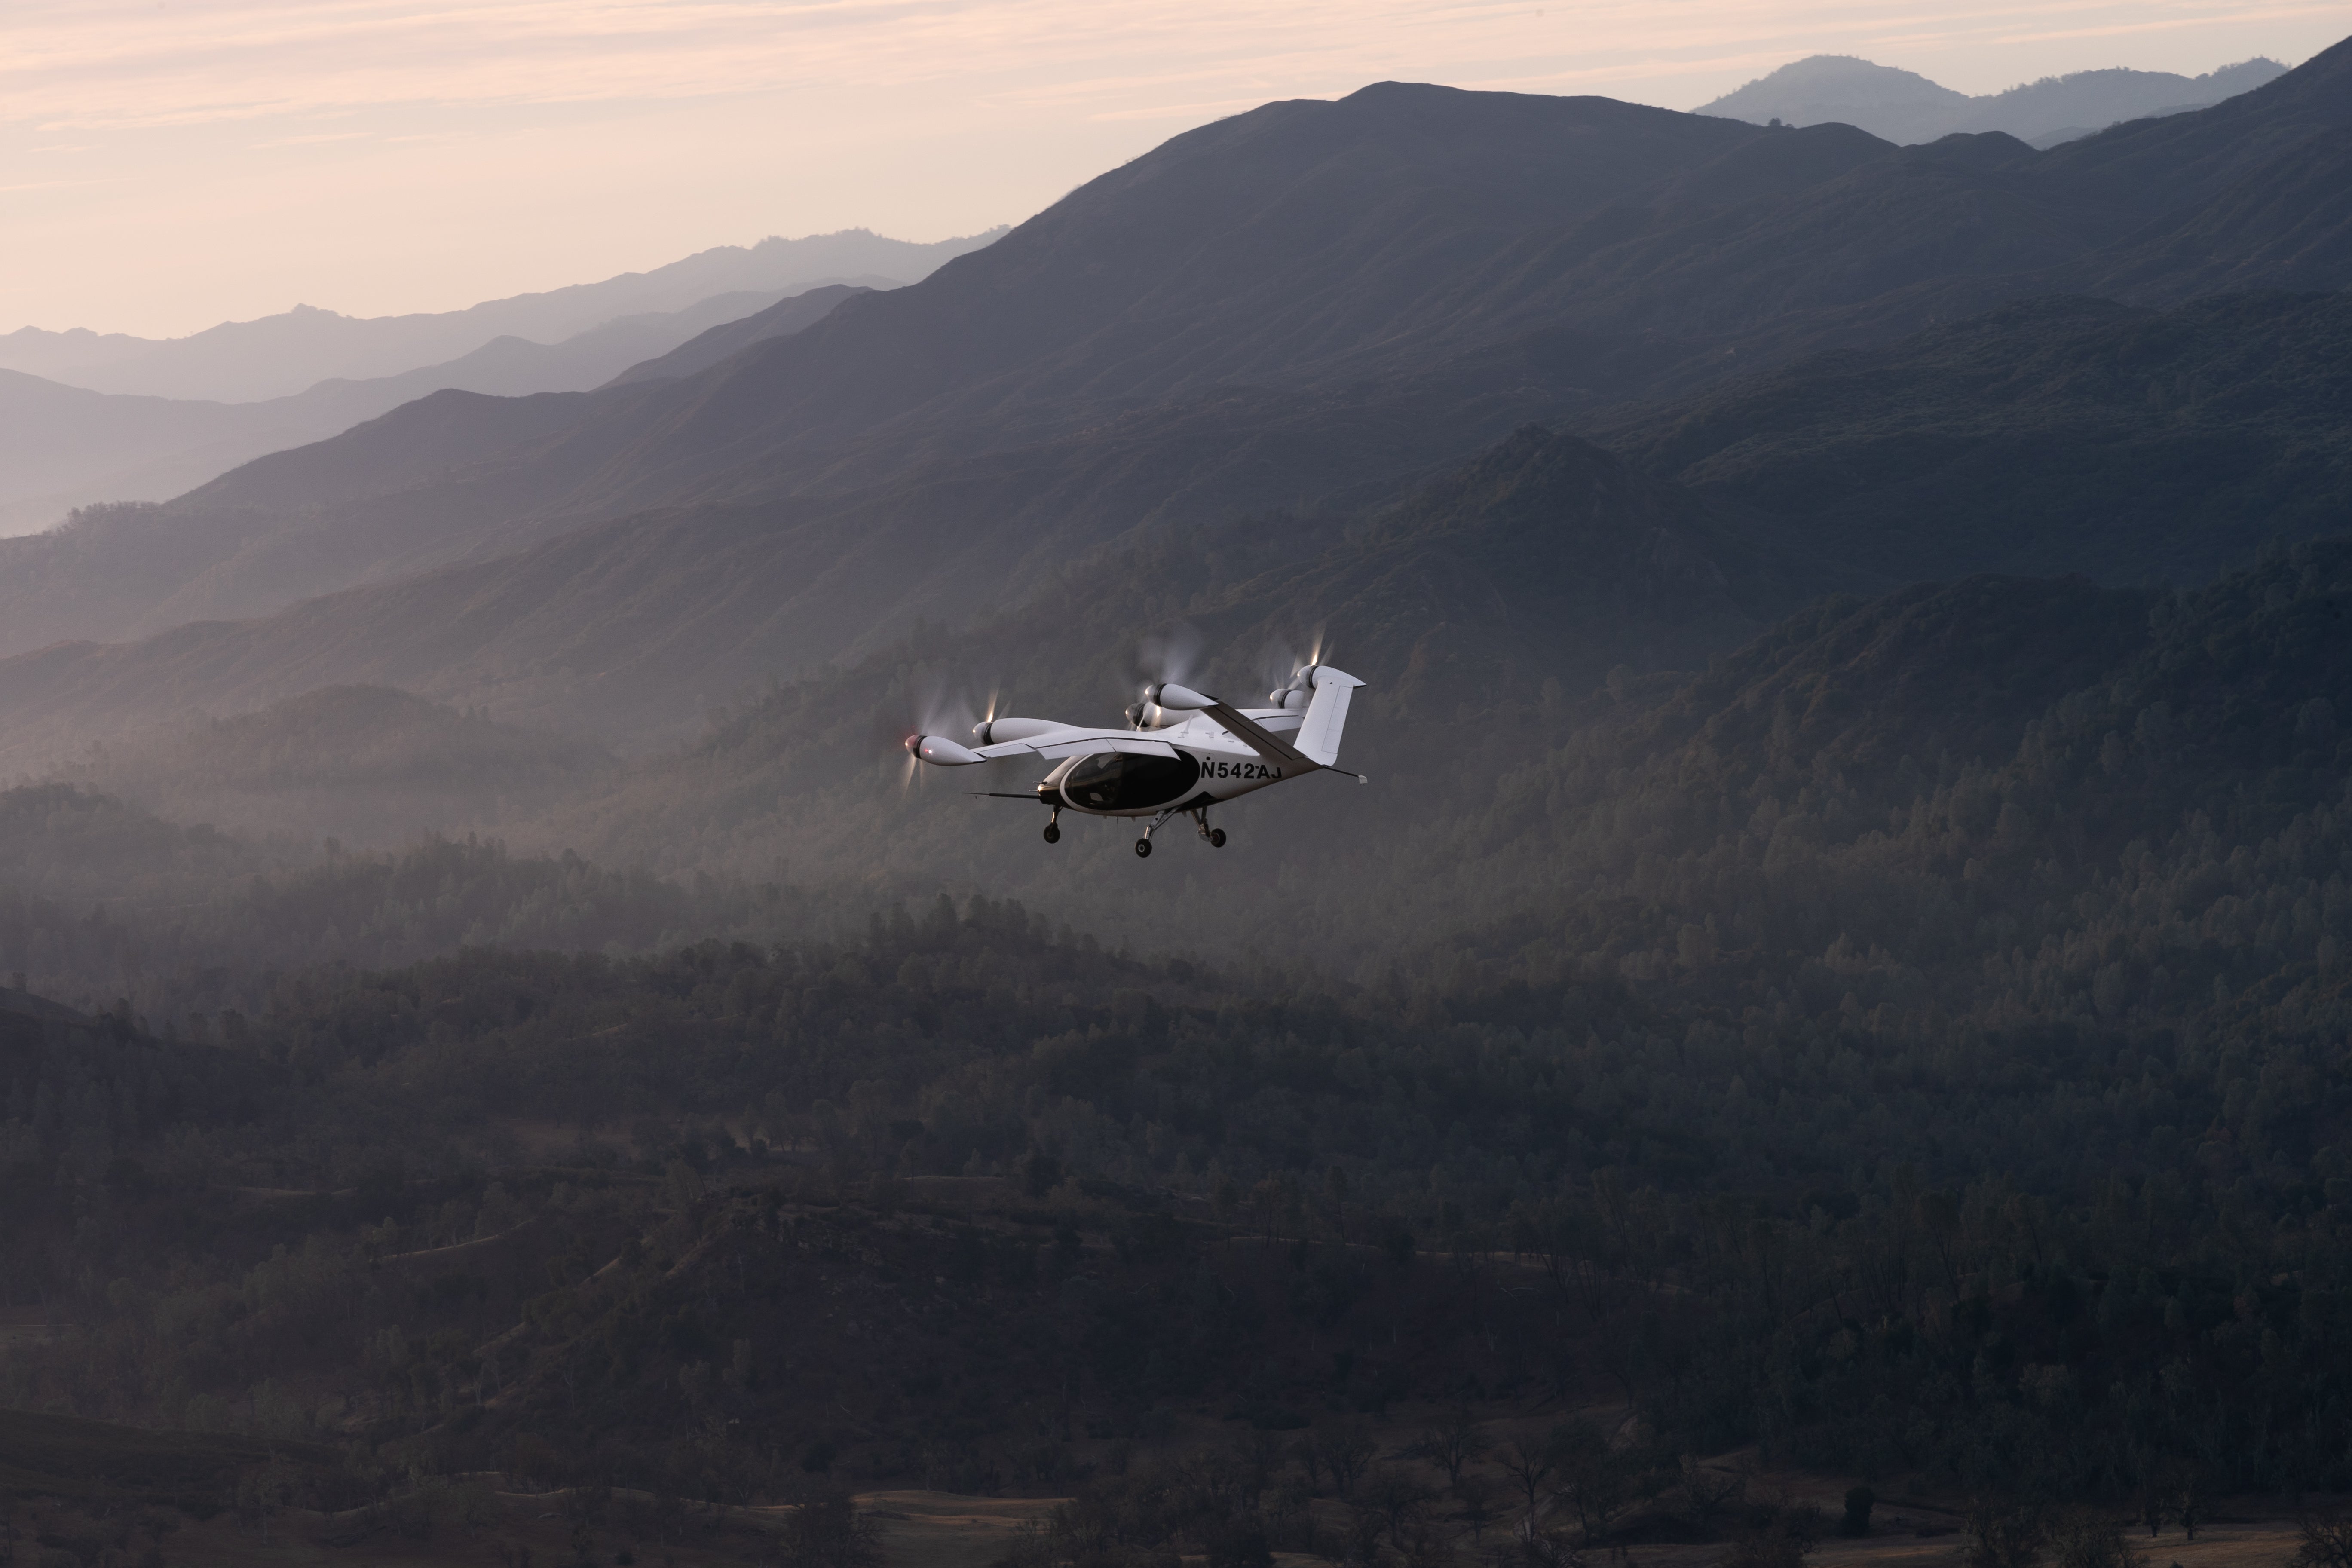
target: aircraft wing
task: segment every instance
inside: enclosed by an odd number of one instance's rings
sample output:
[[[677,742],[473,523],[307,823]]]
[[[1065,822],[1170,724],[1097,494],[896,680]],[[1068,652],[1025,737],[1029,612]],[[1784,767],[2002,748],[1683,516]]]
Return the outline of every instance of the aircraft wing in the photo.
[[[1033,754],[1055,760],[1106,751],[1173,758],[1175,749],[1165,742],[1150,739],[1135,731],[1094,730],[1069,727],[1019,740],[997,743],[978,749],[977,755],[987,760]]]

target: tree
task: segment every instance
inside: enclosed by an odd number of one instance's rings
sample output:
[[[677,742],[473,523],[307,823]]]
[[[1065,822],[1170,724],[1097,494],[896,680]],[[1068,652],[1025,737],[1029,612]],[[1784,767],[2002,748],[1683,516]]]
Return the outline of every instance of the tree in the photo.
[[[1435,1494],[1412,1474],[1400,1466],[1387,1465],[1373,1471],[1368,1481],[1366,1505],[1382,1518],[1391,1545],[1401,1551],[1404,1549],[1403,1534],[1407,1527],[1420,1521],[1426,1506]]]
[[[2036,1562],[2048,1538],[2047,1523],[2039,1510],[2029,1507],[2000,1508],[1980,1500],[1968,1515],[1963,1559],[1966,1568],[2028,1568]]]
[[[1292,1452],[1305,1472],[1309,1495],[1319,1495],[1323,1488],[1326,1462],[1322,1443],[1317,1435],[1310,1432],[1293,1444]]]
[[[1324,1466],[1331,1474],[1335,1492],[1343,1500],[1351,1497],[1357,1484],[1378,1452],[1378,1445],[1361,1423],[1353,1423],[1328,1431],[1318,1439]]]
[[[1723,1568],[1801,1568],[1804,1559],[1813,1552],[1821,1537],[1822,1514],[1818,1507],[1811,1504],[1783,1503],[1768,1510],[1765,1518],[1738,1537]]]
[[[1639,1455],[1612,1447],[1607,1438],[1589,1423],[1578,1422],[1556,1429],[1559,1495],[1570,1503],[1587,1542],[1600,1537],[1621,1511],[1635,1499],[1644,1467]]]
[[[1475,1542],[1483,1541],[1483,1529],[1494,1520],[1493,1488],[1486,1479],[1474,1472],[1461,1477],[1454,1482],[1451,1490],[1460,1505],[1455,1517],[1470,1526]]]
[[[1060,1183],[1062,1175],[1060,1162],[1042,1149],[1033,1149],[1021,1166],[1023,1189],[1025,1194],[1034,1199],[1045,1197]]]
[[[1748,1481],[1745,1470],[1716,1470],[1705,1465],[1695,1456],[1685,1455],[1681,1458],[1679,1488],[1683,1518],[1695,1526],[1702,1525],[1727,1505],[1744,1495]]]
[[[870,1517],[858,1511],[846,1490],[827,1488],[810,1494],[786,1517],[778,1552],[784,1568],[878,1568],[882,1561],[878,1528]]]
[[[1536,1439],[1521,1437],[1503,1447],[1498,1464],[1524,1495],[1528,1515],[1535,1516],[1547,1492],[1548,1486],[1558,1468],[1559,1453],[1557,1444],[1549,1437]]]
[[[2143,1568],[2143,1559],[2130,1542],[2122,1525],[2113,1521],[2082,1518],[2066,1523],[2055,1532],[2053,1541],[2058,1568]]]
[[[2306,1516],[2301,1522],[2301,1542],[2294,1562],[2302,1568],[2352,1568],[2352,1520],[2339,1519],[2324,1521]]]
[[[1465,1465],[1491,1449],[1492,1442],[1482,1430],[1475,1414],[1465,1405],[1456,1405],[1436,1425],[1426,1429],[1415,1449],[1446,1471],[1449,1487],[1459,1487]]]

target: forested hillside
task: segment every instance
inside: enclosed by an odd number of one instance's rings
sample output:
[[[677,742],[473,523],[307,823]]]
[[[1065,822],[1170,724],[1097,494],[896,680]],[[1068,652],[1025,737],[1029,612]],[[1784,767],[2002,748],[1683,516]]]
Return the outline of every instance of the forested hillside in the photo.
[[[1822,355],[1623,420],[1609,438],[1648,471],[1774,515],[1791,537],[1898,581],[1998,571],[2198,584],[2273,541],[2291,542],[2340,530],[2352,517],[2352,437],[2340,411],[2352,401],[2352,300],[2338,293],[2221,295],[2158,312],[2078,296],[2025,301],[1881,349]]]
[[[2341,1487],[2346,1083],[2347,686],[2352,544],[2303,546],[2189,595],[1992,577],[1811,609],[1685,682],[1622,693],[1557,747],[1462,787],[1379,856],[1329,863],[1334,910],[1381,911],[1387,946],[1371,984],[1334,985],[1279,941],[1220,962],[1109,952],[1068,910],[935,900],[840,935],[787,926],[760,943],[682,945],[620,926],[614,955],[476,952],[384,971],[282,966],[221,1008],[190,970],[107,1020],[16,1026],[7,1099],[16,1292],[82,1326],[6,1363],[12,1401],[61,1400],[82,1413],[392,1443],[428,1468],[487,1465],[756,1494],[788,1483],[799,1454],[859,1479],[1062,1484],[1201,1399],[1278,1428],[1404,1399],[1614,1387],[1644,1414],[1646,1475],[1750,1438],[1798,1461],[1951,1488],[2117,1497],[2148,1488]],[[314,889],[401,886],[393,863],[257,885],[256,911]],[[922,1351],[967,1337],[1004,1352],[926,1371]],[[1013,1325],[1041,1311],[1066,1331],[1031,1345]]]
[[[386,687],[341,686],[316,689],[261,710],[145,737],[128,745],[97,746],[51,775],[123,799],[177,823],[201,823],[255,837],[338,838],[357,847],[396,848],[427,833],[489,832],[589,786],[615,764],[611,755],[589,742],[494,722],[483,710],[460,711]]]

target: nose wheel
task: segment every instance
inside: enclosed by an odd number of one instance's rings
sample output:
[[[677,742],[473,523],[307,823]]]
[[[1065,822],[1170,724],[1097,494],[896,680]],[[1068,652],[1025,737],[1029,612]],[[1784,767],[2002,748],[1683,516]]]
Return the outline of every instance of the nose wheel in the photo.
[[[1060,808],[1056,807],[1053,815],[1045,819],[1045,842],[1049,844],[1059,844],[1062,840],[1062,814]]]
[[[1135,846],[1135,853],[1139,858],[1150,857],[1152,851],[1152,841],[1148,836],[1138,840]]]

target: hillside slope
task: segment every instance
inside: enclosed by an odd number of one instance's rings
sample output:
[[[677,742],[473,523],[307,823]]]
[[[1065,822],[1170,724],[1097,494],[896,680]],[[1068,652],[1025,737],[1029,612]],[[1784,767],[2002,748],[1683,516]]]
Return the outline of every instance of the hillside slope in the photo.
[[[864,631],[853,619],[914,553],[951,556],[971,506],[1024,492],[1042,514],[1069,497],[1034,488],[1037,471],[972,465],[962,474],[923,473],[921,505],[799,503],[772,510],[709,508],[572,532],[521,554],[320,598],[260,621],[194,624],[126,645],[63,644],[0,662],[0,712],[9,723],[4,758],[21,767],[69,753],[73,736],[132,734],[190,710],[227,714],[331,684],[369,681],[623,742],[684,738],[698,716],[782,672],[809,668]],[[1289,570],[1253,588],[1247,617],[1228,629],[1255,654],[1271,621],[1299,626],[1384,580],[1415,587],[1377,616],[1384,639],[1469,634],[1491,663],[1526,637],[1548,647],[1570,625],[1579,662],[1561,678],[1588,685],[1612,664],[1700,657],[1758,624],[1748,605],[1792,604],[1814,574],[1781,564],[1740,566],[1738,584],[1716,563],[1729,549],[1705,510],[1671,487],[1643,481],[1584,443],[1528,433],[1339,541],[1329,518],[1228,526],[1223,538],[1258,537],[1250,552]],[[1123,656],[1139,589],[1152,604],[1172,581],[1204,583],[1198,553],[1232,548],[1188,529],[1082,565],[1076,579],[1046,577],[1034,607],[1012,624],[1054,626],[1051,642],[1089,668]],[[1489,597],[1507,591],[1517,607],[1509,623],[1476,626]],[[1102,479],[1118,500],[1139,478],[1114,463]],[[1498,485],[1513,499],[1493,516],[1476,496]]]
[[[890,284],[864,279],[856,283],[829,285],[808,289],[769,307],[719,322],[666,353],[636,363],[612,378],[608,384],[679,377],[709,367],[758,342],[790,334],[810,324],[852,295]]]
[[[2203,582],[2267,543],[2342,530],[2352,510],[2352,295],[2219,296],[2159,312],[2075,297],[2025,301],[1889,346],[1811,358],[1628,418],[1609,438],[1647,471],[1775,518],[1790,537],[1891,580],[1941,578],[1983,571],[2033,574],[2081,574],[2109,582]]]
[[[149,737],[141,744],[97,749],[51,775],[100,791],[178,822],[201,822],[247,836],[334,836],[357,847],[396,847],[427,835],[496,831],[505,820],[528,816],[583,787],[613,760],[598,747],[570,738],[495,723],[479,711],[461,712],[389,689],[344,686],[320,689],[263,710]]]

